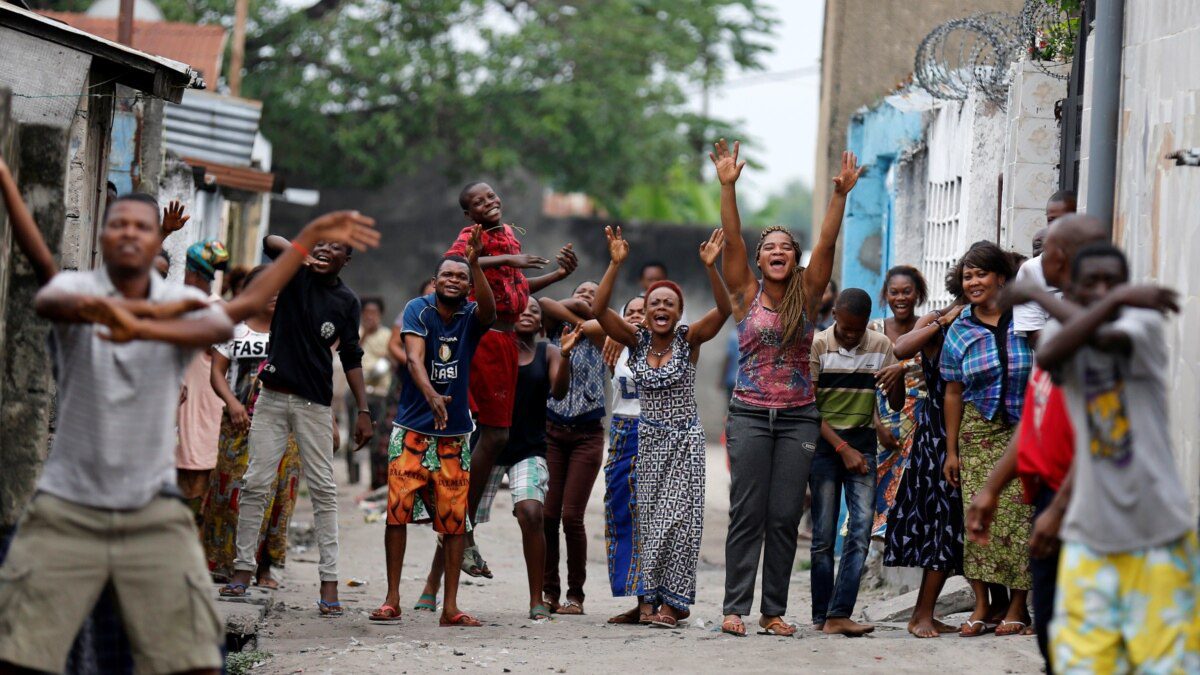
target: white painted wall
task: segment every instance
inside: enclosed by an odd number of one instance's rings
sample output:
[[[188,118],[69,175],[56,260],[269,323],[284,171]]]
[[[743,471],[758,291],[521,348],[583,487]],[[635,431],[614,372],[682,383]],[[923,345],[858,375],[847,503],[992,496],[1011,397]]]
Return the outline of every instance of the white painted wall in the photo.
[[[1006,132],[1001,243],[1005,248],[1031,256],[1032,238],[1036,231],[1046,226],[1045,202],[1057,190],[1060,143],[1060,126],[1054,116],[1055,103],[1067,95],[1067,83],[1046,73],[1029,61],[1022,61],[1016,65],[1013,83],[1010,88],[1006,116]],[[1064,75],[1069,73],[1069,66],[1061,67]]]
[[[1164,284],[1179,291],[1183,304],[1183,314],[1170,320],[1168,335],[1171,352],[1169,425],[1179,466],[1195,507],[1200,494],[1200,274],[1200,167],[1178,167],[1164,156],[1178,148],[1200,147],[1200,2],[1127,2],[1126,7],[1125,46],[1123,57],[1122,111],[1119,133],[1114,239],[1129,255],[1133,279]]]

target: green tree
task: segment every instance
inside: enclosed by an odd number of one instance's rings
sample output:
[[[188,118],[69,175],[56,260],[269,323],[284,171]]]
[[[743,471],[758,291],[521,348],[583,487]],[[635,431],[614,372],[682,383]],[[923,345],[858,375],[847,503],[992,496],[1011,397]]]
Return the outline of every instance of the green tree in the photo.
[[[276,162],[287,170],[338,184],[377,185],[395,176],[445,165],[460,175],[502,171],[519,165],[531,170],[556,190],[586,192],[616,216],[623,196],[635,185],[659,183],[681,161],[695,162],[696,151],[728,126],[685,110],[686,90],[719,84],[730,69],[759,69],[775,21],[758,0],[322,0],[297,10],[284,0],[251,0],[243,94],[264,101],[264,131],[275,143]],[[157,0],[168,20],[231,25],[234,0]],[[49,8],[76,9],[84,0],[34,0]]]

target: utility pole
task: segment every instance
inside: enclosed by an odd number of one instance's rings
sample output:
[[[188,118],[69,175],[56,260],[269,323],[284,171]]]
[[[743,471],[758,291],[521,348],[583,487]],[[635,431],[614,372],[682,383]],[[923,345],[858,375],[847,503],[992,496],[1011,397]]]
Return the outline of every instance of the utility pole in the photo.
[[[240,97],[242,80],[242,71],[244,63],[245,37],[246,24],[248,11],[248,0],[235,0],[235,18],[233,30],[233,40],[228,81],[231,95]]]
[[[134,8],[134,0],[120,0],[117,31],[117,41],[122,44],[132,47]]]

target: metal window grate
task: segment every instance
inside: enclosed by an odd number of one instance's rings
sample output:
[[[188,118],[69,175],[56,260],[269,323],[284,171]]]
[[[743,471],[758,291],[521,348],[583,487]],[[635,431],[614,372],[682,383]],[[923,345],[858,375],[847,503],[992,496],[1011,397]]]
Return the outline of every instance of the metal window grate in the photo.
[[[941,307],[950,303],[954,298],[945,290],[943,280],[963,249],[961,219],[961,202],[962,178],[956,178],[947,182],[928,182],[923,264],[922,272],[930,286],[930,305],[936,307]]]

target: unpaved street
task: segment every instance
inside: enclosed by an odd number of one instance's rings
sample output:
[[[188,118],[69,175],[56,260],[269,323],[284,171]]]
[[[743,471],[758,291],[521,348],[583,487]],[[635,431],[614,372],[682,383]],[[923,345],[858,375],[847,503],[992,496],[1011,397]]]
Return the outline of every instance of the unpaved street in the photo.
[[[348,612],[340,619],[320,619],[317,612],[316,550],[292,553],[275,606],[260,634],[259,648],[273,654],[255,673],[411,673],[436,671],[541,672],[905,672],[1035,673],[1042,669],[1033,637],[982,637],[968,640],[953,636],[924,641],[909,637],[902,625],[882,625],[873,636],[857,639],[824,636],[804,627],[794,639],[752,635],[742,640],[713,631],[719,620],[724,578],[723,555],[728,478],[721,449],[710,450],[705,536],[698,582],[699,593],[691,625],[676,630],[606,625],[605,618],[631,607],[629,599],[613,599],[609,593],[604,559],[602,481],[598,481],[589,509],[589,553],[587,615],[537,623],[527,620],[526,582],[519,533],[507,492],[498,495],[492,522],[481,527],[477,537],[496,579],[476,580],[465,576],[459,604],[486,623],[478,629],[440,629],[435,615],[410,609],[421,589],[435,539],[428,527],[411,527],[402,592],[403,621],[394,625],[371,625],[366,614],[381,602],[384,590],[383,523],[367,523],[352,498],[361,489],[355,486],[341,490],[341,596]],[[810,605],[808,572],[798,570],[793,578],[789,619],[807,627]],[[310,519],[310,506],[303,494],[295,516],[299,522]],[[351,578],[368,582],[365,586],[348,587]],[[860,595],[860,608],[871,599]]]

